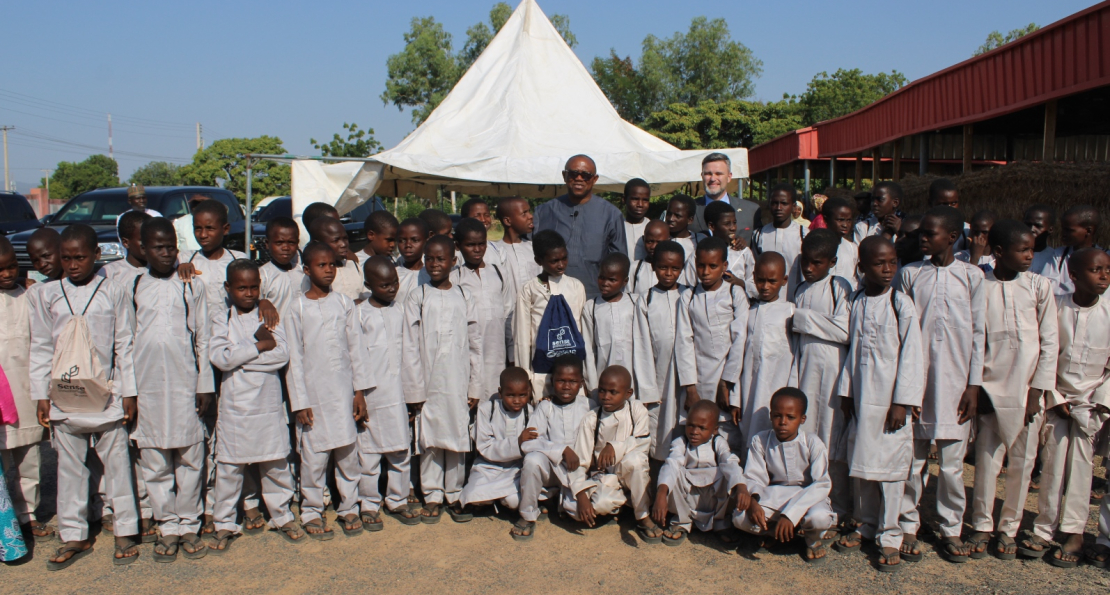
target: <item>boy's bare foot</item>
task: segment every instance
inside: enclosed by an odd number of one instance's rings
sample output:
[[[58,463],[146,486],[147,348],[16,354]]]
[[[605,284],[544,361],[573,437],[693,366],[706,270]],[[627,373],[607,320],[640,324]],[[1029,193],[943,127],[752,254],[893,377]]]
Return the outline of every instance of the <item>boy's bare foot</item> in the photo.
[[[92,546],[89,541],[73,541],[71,542],[66,542],[56,550],[54,554],[47,562],[48,570],[59,570],[64,569],[91,552]]]
[[[102,516],[100,520],[102,530],[108,533],[112,533],[114,528],[114,518],[112,514],[108,514]]]
[[[1049,563],[1060,568],[1075,568],[1078,564],[1082,547],[1082,535],[1078,534],[1066,534],[1067,538],[1061,545],[1053,549],[1052,554],[1048,559]]]
[[[848,552],[857,550],[861,547],[862,541],[862,535],[857,531],[853,531],[842,535],[835,545],[837,549],[842,552]]]
[[[363,529],[363,525],[358,514],[350,513],[338,518],[344,533],[348,537],[357,535],[361,533]]]
[[[303,528],[311,538],[322,541],[331,540],[334,536],[333,530],[329,529],[322,519],[317,518],[302,524]]]
[[[923,552],[920,543],[915,534],[904,534],[903,541],[899,549],[899,554],[901,558],[908,562],[920,562],[923,558]]]
[[[52,539],[56,534],[55,530],[51,527],[36,520],[33,520],[28,523],[29,527],[25,530],[28,530],[36,542],[43,542]]]
[[[649,517],[644,518],[639,521],[636,530],[643,541],[650,544],[656,544],[662,542],[663,530]]]
[[[204,520],[200,532],[201,535],[207,535],[214,534],[216,530],[214,520],[214,516],[206,514],[203,517]]]
[[[208,548],[204,543],[201,537],[196,533],[190,533],[181,537],[180,542],[180,546],[186,558],[193,559],[199,559],[204,557],[208,552]]]
[[[900,570],[902,566],[899,550],[895,548],[882,548],[882,552],[878,561],[878,570],[882,572],[896,572]]]
[[[1089,548],[1085,548],[1084,556],[1087,563],[1098,568],[1106,568],[1110,561],[1110,547],[1101,544],[1097,544]]]
[[[527,521],[523,519],[519,519],[513,526],[510,531],[510,536],[517,541],[528,541],[533,537],[536,523],[533,521]]]
[[[1001,560],[1015,560],[1017,553],[1017,544],[1013,538],[1000,532],[995,535],[993,554]]]
[[[980,559],[987,556],[987,550],[991,536],[987,532],[976,531],[971,534],[967,542],[970,557],[974,559]]]
[[[420,510],[421,522],[427,524],[434,524],[439,522],[441,515],[441,504],[435,503],[428,503]]]
[[[122,537],[116,536],[114,540],[115,542],[115,548],[113,561],[115,565],[126,565],[135,561],[139,555],[139,544],[128,537]]]
[[[682,544],[687,539],[688,533],[686,529],[680,526],[673,525],[662,532],[662,539],[664,544],[674,547]]]
[[[1020,541],[1018,547],[1018,552],[1022,555],[1031,558],[1042,558],[1045,552],[1051,545],[1048,541],[1036,535],[1029,535]]]
[[[805,559],[807,563],[814,564],[820,564],[824,562],[827,556],[827,548],[823,543],[819,542],[815,547],[805,547]]]
[[[970,546],[966,544],[957,536],[951,537],[942,537],[940,543],[940,548],[937,553],[950,562],[957,563],[964,563],[969,559],[970,551]]]
[[[263,531],[266,525],[266,522],[264,517],[257,507],[244,512],[244,517],[243,529],[244,533],[253,534]]]
[[[381,516],[380,511],[373,511],[361,512],[360,519],[365,530],[373,532],[382,530],[384,526]]]
[[[162,536],[155,544],[153,548],[153,557],[156,562],[167,563],[175,562],[179,548],[179,537],[174,535]]]
[[[154,523],[153,519],[141,519],[140,524],[140,529],[139,538],[142,543],[152,543],[158,538],[158,529],[156,523]]]
[[[237,536],[237,534],[228,530],[219,530],[215,535],[215,541],[207,546],[214,554],[221,555],[229,549],[232,542]]]
[[[295,521],[291,521],[277,528],[283,538],[291,543],[301,543],[307,535]]]

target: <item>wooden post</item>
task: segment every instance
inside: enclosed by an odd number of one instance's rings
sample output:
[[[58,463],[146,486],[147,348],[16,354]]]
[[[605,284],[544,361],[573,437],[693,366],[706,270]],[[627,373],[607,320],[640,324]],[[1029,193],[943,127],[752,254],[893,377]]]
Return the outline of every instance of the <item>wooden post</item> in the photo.
[[[881,165],[881,147],[877,147],[872,150],[872,188],[881,180],[881,173],[880,169]]]
[[[1057,100],[1049,100],[1045,105],[1044,133],[1042,162],[1049,163],[1055,161],[1055,146],[1057,111]]]
[[[892,142],[892,179],[897,182],[901,180],[901,160],[902,146],[903,144],[902,139],[898,139]]]
[[[963,138],[962,157],[963,167],[962,172],[966,174],[971,172],[972,168],[973,138],[973,125],[969,124],[963,126]]]
[[[919,134],[919,173],[918,175],[923,177],[927,174],[929,157],[929,144],[927,135],[924,133]]]
[[[853,190],[858,193],[861,189],[862,176],[863,168],[863,156],[862,152],[856,153],[856,159],[854,177],[854,185]]]

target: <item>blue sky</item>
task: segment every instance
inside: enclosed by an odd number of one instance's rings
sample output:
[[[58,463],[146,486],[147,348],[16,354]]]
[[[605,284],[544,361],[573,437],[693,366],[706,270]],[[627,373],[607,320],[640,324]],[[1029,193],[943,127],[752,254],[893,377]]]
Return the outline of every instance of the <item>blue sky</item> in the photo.
[[[312,154],[309,138],[329,138],[347,120],[372,129],[387,148],[413,130],[410,114],[382,104],[387,56],[403,48],[402,36],[413,17],[431,15],[446,25],[458,50],[470,25],[487,18],[494,1],[353,2],[334,0],[327,2],[58,2],[40,0],[33,2],[5,2],[0,10],[5,58],[0,83],[0,124],[18,127],[9,137],[10,164],[20,192],[29,190],[41,176],[40,168],[52,168],[61,160],[78,161],[95,152],[107,152],[106,112],[114,113],[114,144],[123,179],[145,162],[168,156],[182,163],[190,160],[196,146],[194,122],[202,122],[206,144],[217,138],[278,135],[291,153]],[[734,38],[749,46],[765,65],[756,87],[758,98],[774,100],[786,93],[800,93],[816,72],[858,67],[869,73],[897,69],[914,80],[968,58],[991,30],[1007,31],[1034,22],[1043,26],[1091,5],[1090,1],[978,0],[918,2],[844,1],[840,2],[652,0],[538,0],[546,13],[567,13],[579,44],[574,50],[585,63],[613,48],[620,54],[638,57],[642,40],[648,33],[667,38],[699,15],[726,18]]]

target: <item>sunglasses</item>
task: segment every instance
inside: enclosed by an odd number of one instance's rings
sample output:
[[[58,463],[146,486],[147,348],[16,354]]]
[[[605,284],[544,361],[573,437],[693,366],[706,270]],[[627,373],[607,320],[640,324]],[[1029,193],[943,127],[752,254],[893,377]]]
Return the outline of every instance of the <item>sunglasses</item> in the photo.
[[[563,175],[568,179],[574,179],[576,178],[584,180],[588,180],[592,179],[595,175],[594,173],[586,171],[568,170],[564,170]]]

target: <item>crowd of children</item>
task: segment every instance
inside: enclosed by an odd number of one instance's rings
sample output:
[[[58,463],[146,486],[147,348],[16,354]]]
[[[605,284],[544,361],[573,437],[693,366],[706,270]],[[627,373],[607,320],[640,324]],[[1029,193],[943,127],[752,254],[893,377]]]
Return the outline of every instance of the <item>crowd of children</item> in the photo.
[[[1095,456],[1105,454],[1110,414],[1110,255],[1093,243],[1101,218],[1094,207],[1073,207],[1059,218],[1061,247],[1048,245],[1058,220],[1050,207],[1033,206],[1021,222],[980,211],[965,224],[956,186],[943,178],[930,189],[930,209],[916,217],[903,214],[898,183],[877,183],[865,212],[834,196],[821,204],[821,230],[798,224],[793,186],[775,186],[767,196],[771,220],[744,243],[727,200],[704,207],[707,235],[691,233],[695,202],[684,195],[671,198],[661,221],[646,218],[651,186],[639,179],[625,186],[627,253],[612,253],[597,264],[597,280],[569,277],[567,241],[553,230],[534,233],[528,200],[467,201],[457,225],[437,210],[400,222],[382,210],[366,220],[366,246],[353,253],[336,210],[318,202],[305,209],[301,223],[278,217],[267,224],[268,262],[262,266],[223,247],[228,213],[217,201],[199,201],[192,212],[197,251],[180,253],[173,223],[137,209],[120,217],[118,227],[127,257],[100,268],[97,236],[88,226],[38,230],[27,252],[43,283],[22,280],[11,243],[0,237],[0,358],[19,416],[0,431],[3,463],[18,520],[30,538],[63,542],[46,561],[51,570],[66,568],[92,551],[88,525],[97,520],[115,535],[114,563],[132,564],[148,542],[158,563],[225,553],[239,536],[271,529],[290,543],[333,538],[324,510],[330,505],[345,536],[384,529],[383,514],[407,525],[468,520],[484,506],[516,512],[510,538],[527,542],[547,515],[562,514],[589,527],[629,506],[642,541],[678,546],[696,529],[735,543],[741,530],[769,542],[803,539],[806,562],[823,563],[830,545],[849,553],[871,540],[879,550],[877,569],[890,573],[922,558],[922,497],[928,481],[936,481],[937,554],[954,563],[986,556],[1044,558],[1058,567],[1110,565],[1110,502],[1103,498],[1096,546],[1083,548]],[[56,529],[39,521],[40,445],[49,437],[58,456]],[[1042,467],[1033,531],[1018,535],[1037,461]],[[968,515],[963,467],[973,457],[975,483]],[[996,481],[1005,470],[1002,507],[995,520]],[[486,234],[496,219],[504,229],[503,239],[490,243]],[[584,284],[596,284],[598,296],[588,300]]]

